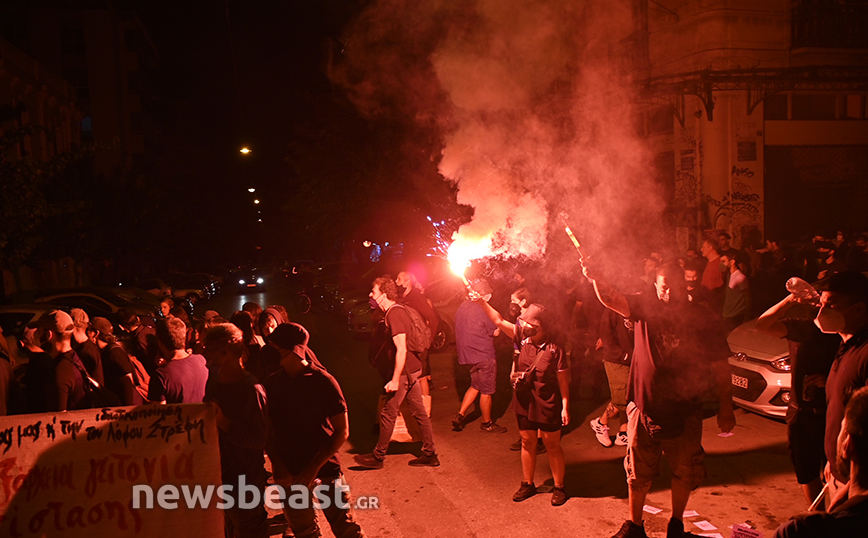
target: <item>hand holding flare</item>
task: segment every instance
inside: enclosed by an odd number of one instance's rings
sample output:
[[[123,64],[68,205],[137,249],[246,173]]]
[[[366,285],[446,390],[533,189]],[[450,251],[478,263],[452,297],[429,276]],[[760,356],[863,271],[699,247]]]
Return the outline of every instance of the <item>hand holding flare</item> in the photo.
[[[559,216],[565,227],[565,231],[571,240],[575,247],[581,259],[585,257],[584,256],[581,250],[581,246],[579,242],[575,236],[567,223],[568,215],[566,212],[561,212]]]

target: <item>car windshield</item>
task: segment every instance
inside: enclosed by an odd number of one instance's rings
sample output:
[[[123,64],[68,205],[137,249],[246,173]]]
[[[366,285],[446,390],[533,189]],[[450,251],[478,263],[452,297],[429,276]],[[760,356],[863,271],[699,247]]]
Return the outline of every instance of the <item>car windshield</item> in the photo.
[[[93,294],[117,307],[121,308],[126,306],[130,306],[131,302],[125,298],[115,293],[103,290],[98,290]]]

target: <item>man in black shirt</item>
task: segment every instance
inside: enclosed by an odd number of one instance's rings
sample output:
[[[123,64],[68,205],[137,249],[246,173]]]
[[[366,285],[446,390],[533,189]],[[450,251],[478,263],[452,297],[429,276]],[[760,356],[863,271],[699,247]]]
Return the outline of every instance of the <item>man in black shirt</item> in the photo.
[[[46,353],[36,353],[31,357],[25,377],[25,386],[28,393],[28,411],[32,413],[43,412],[75,410],[80,408],[86,396],[82,374],[84,367],[71,345],[71,341],[74,325],[72,318],[64,311],[56,310],[44,315],[39,319],[36,334],[36,340],[42,342]]]
[[[735,425],[731,396],[731,376],[727,360],[730,352],[724,336],[710,311],[688,300],[683,269],[676,264],[665,264],[658,268],[653,295],[624,296],[607,284],[583,260],[584,274],[592,282],[600,303],[634,323],[634,349],[628,389],[628,437],[626,463],[629,498],[630,519],[625,522],[614,538],[646,538],[643,523],[643,506],[652,481],[659,473],[661,453],[666,455],[672,474],[672,515],[667,528],[667,538],[684,537],[682,516],[691,492],[700,484],[705,475],[703,449],[701,445],[703,395],[716,389],[720,402],[718,424],[722,432],[730,432]]]
[[[338,451],[348,438],[349,430],[346,403],[339,385],[331,375],[306,358],[313,355],[306,344],[309,336],[305,328],[295,323],[282,324],[278,338],[272,338],[268,343],[279,352],[281,369],[269,376],[264,383],[269,402],[268,409],[272,427],[267,446],[267,450],[273,466],[275,482],[286,490],[287,495],[298,496],[289,489],[298,485],[308,488],[308,501],[304,507],[284,504],[284,512],[293,535],[299,538],[321,537],[314,508],[310,500],[310,492],[316,488],[318,498],[327,498],[328,502],[322,502],[322,510],[335,536],[348,538],[364,536],[360,527],[354,520],[346,490],[341,491],[343,482]]]
[[[792,374],[791,399],[786,413],[788,447],[797,479],[809,504],[813,501],[822,489],[821,475],[826,462],[823,441],[825,426],[826,403],[825,386],[827,377],[841,340],[836,334],[825,334],[819,331],[812,319],[802,319],[789,316],[800,302],[791,294],[765,312],[757,320],[756,329],[770,335],[787,339]]]
[[[863,387],[854,393],[846,407],[845,416],[840,426],[840,433],[836,441],[838,458],[834,466],[838,474],[849,480],[847,485],[833,498],[829,512],[811,512],[797,516],[776,530],[774,538],[820,538],[864,536],[868,523],[868,388]]]
[[[116,341],[111,323],[105,318],[97,317],[93,321],[93,326],[97,331],[97,345],[100,350],[105,382],[105,386],[119,397],[122,405],[142,405],[144,401],[143,396],[136,387],[140,384],[136,376],[130,357]]]
[[[868,278],[857,272],[846,271],[834,274],[825,281],[820,300],[820,310],[815,321],[820,330],[826,333],[836,333],[841,337],[842,342],[833,362],[826,384],[826,396],[827,400],[825,437],[826,477],[832,495],[847,484],[847,479],[833,463],[837,461],[837,441],[846,404],[851,394],[868,383]]]
[[[87,330],[90,325],[90,321],[87,313],[82,310],[77,308],[72,308],[70,314],[74,323],[74,330],[71,343],[90,376],[97,381],[100,385],[104,385],[104,376],[100,353],[98,348],[88,335]]]
[[[241,363],[245,344],[242,332],[232,324],[222,323],[209,328],[205,334],[204,353],[210,371],[204,401],[214,403],[218,430],[223,484],[238,485],[242,476],[245,483],[258,488],[261,499],[266,486],[266,474],[263,452],[266,445],[268,426],[265,391],[254,376],[242,368]],[[241,508],[237,505],[224,511],[227,535],[239,538],[265,538],[269,535],[266,510],[261,502],[250,508]]]
[[[384,387],[388,397],[381,411],[379,439],[373,453],[355,456],[355,461],[362,467],[377,469],[382,468],[401,403],[406,399],[420,430],[422,438],[422,455],[410,461],[409,466],[439,466],[440,462],[436,454],[431,423],[423,403],[421,388],[418,382],[422,366],[418,351],[411,351],[408,347],[410,333],[414,330],[412,318],[405,308],[396,303],[399,298],[394,280],[381,276],[374,281],[370,296],[385,313],[385,322],[396,348],[394,369],[391,378]]]

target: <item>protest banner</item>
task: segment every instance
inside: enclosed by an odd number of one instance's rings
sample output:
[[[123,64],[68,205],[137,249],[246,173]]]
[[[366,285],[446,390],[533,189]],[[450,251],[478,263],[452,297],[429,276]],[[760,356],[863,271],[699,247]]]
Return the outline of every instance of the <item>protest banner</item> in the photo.
[[[0,536],[15,538],[45,536],[84,537],[118,536],[165,538],[180,536],[218,537],[223,535],[223,513],[214,505],[190,508],[182,497],[175,508],[166,509],[166,502],[149,510],[143,502],[137,508],[133,501],[133,486],[146,485],[155,492],[164,486],[190,490],[197,486],[221,484],[219,447],[213,409],[209,404],[184,404],[180,405],[154,405],[0,417]]]

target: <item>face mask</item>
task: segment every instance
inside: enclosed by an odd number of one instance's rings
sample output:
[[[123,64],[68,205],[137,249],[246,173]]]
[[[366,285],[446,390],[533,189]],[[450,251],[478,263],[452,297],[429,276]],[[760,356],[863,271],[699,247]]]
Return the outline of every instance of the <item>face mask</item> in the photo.
[[[403,296],[406,291],[407,288],[404,286],[396,286],[397,290],[399,296]]]
[[[827,307],[823,307],[814,321],[815,325],[819,328],[821,332],[828,334],[833,334],[842,332],[845,329],[846,321],[844,314],[839,311]]]
[[[375,301],[373,297],[369,297],[369,305],[372,310],[374,310],[378,308],[378,303]]]

